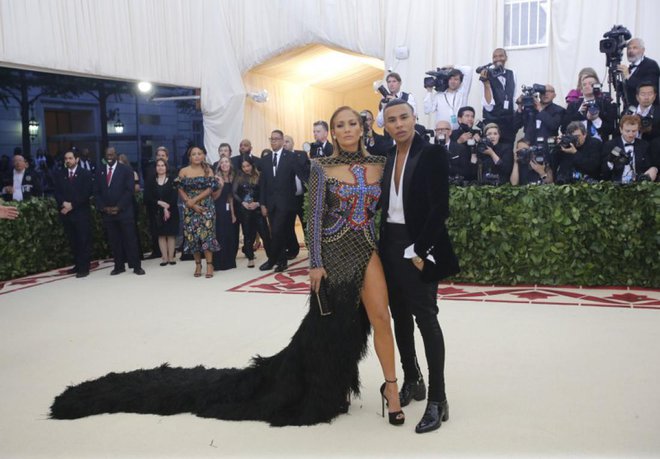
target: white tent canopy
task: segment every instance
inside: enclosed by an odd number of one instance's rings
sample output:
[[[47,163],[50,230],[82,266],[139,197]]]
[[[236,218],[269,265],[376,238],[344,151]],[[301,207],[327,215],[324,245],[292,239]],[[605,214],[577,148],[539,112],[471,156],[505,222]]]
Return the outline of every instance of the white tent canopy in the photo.
[[[255,89],[247,76],[250,70],[283,53],[312,44],[320,44],[383,60],[385,68],[393,68],[402,75],[405,89],[412,92],[421,103],[425,93],[421,83],[425,71],[444,64],[466,64],[474,67],[489,61],[493,49],[503,44],[503,15],[505,0],[465,0],[460,2],[431,0],[245,0],[240,2],[227,0],[114,0],[110,2],[91,0],[0,0],[0,64],[36,69],[201,88],[206,146],[212,156],[221,141],[236,145],[245,132],[265,138],[270,130],[278,128],[294,135],[299,143],[308,138],[311,127],[293,123],[301,106],[286,93],[266,115],[258,112],[264,105],[248,108],[247,123],[259,119],[259,131],[244,128],[246,93]],[[565,93],[574,87],[579,68],[593,66],[604,77],[604,57],[598,51],[598,41],[613,24],[623,24],[646,42],[648,56],[658,58],[660,33],[656,24],[660,11],[660,3],[652,0],[551,0],[546,3],[550,16],[547,47],[509,51],[509,67],[516,71],[518,84],[554,83],[560,104]],[[329,99],[334,106],[360,99],[342,90]],[[482,85],[474,78],[470,103],[479,108]],[[406,46],[410,52],[410,59],[397,61],[393,53],[396,46]],[[328,85],[321,82],[318,95],[322,96]],[[327,107],[316,115],[327,117]],[[295,87],[301,83],[291,80],[286,83]]]

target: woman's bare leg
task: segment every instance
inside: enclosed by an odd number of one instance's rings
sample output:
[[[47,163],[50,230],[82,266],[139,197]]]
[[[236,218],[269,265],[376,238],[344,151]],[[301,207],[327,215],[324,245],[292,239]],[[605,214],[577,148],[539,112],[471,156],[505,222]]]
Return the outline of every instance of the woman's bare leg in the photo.
[[[369,320],[374,330],[374,346],[386,381],[393,381],[397,379],[396,375],[394,351],[394,340],[391,326],[387,290],[382,264],[378,255],[374,251],[365,272],[364,284],[361,294],[362,301],[365,306]],[[385,387],[385,395],[388,401],[389,411],[394,412],[401,410],[398,392],[398,383],[388,383]]]

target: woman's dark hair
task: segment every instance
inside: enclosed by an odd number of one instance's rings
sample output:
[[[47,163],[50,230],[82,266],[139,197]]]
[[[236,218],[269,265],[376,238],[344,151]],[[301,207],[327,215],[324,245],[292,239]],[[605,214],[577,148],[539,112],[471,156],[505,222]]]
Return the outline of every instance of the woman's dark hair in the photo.
[[[207,151],[206,150],[203,146],[193,145],[189,147],[187,154],[188,160],[190,164],[192,150],[196,148],[202,151],[206,159],[207,155]],[[204,171],[205,176],[213,175],[211,168],[205,159],[201,164]]]

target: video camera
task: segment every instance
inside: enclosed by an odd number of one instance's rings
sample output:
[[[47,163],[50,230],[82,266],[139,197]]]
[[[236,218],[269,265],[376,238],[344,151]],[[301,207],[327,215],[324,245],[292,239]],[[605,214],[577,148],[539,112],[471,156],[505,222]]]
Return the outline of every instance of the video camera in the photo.
[[[614,25],[611,30],[603,34],[603,38],[599,43],[600,52],[606,54],[606,65],[609,67],[617,67],[622,61],[623,50],[626,46],[626,41],[632,37],[631,32],[625,27],[621,25]]]
[[[536,95],[544,95],[546,91],[546,86],[538,84],[534,84],[531,86],[522,85],[521,105],[524,110],[531,110],[535,108]]]
[[[564,148],[570,148],[571,144],[576,147],[577,147],[577,143],[578,139],[577,136],[569,134],[564,134],[561,138],[558,144],[559,147]]]
[[[478,67],[475,70],[477,74],[481,74],[484,70],[488,70],[488,76],[492,78],[496,78],[500,76],[504,76],[506,71],[503,66],[498,64],[493,63],[489,63]]]
[[[442,92],[446,91],[448,87],[448,83],[452,69],[450,68],[436,68],[436,71],[427,71],[426,74],[431,76],[424,78],[424,87],[427,88],[432,87],[438,92]]]
[[[546,141],[543,137],[537,139],[536,143],[532,146],[528,148],[517,151],[517,160],[520,165],[529,165],[532,160],[539,165],[543,165],[551,163],[551,159],[556,146],[554,138],[551,138]]]

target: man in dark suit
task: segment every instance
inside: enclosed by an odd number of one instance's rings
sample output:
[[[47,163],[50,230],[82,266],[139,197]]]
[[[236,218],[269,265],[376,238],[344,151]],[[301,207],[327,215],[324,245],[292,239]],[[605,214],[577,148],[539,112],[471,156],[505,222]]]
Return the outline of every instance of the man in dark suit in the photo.
[[[16,154],[13,159],[14,168],[7,172],[2,179],[2,198],[6,201],[21,201],[28,200],[33,197],[40,197],[42,194],[42,187],[37,175],[32,169],[28,168],[28,163],[22,155]]]
[[[645,56],[645,46],[643,41],[638,38],[633,38],[627,43],[626,47],[627,59],[631,65],[619,64],[618,69],[622,74],[624,78],[624,87],[628,105],[635,105],[635,98],[637,87],[643,82],[650,82],[655,88],[657,94],[660,77],[660,67],[656,61]],[[658,101],[656,98],[654,105],[658,106]],[[628,107],[623,107],[624,111]]]
[[[540,137],[546,140],[551,137],[556,137],[563,119],[565,109],[553,102],[556,95],[554,87],[546,83],[544,92],[534,99],[534,103],[533,107],[523,107],[521,95],[516,102],[518,107],[514,115],[514,124],[513,129],[515,133],[522,127],[524,131],[523,137],[535,143]]]
[[[628,183],[642,179],[653,181],[657,179],[658,169],[654,165],[648,142],[637,137],[641,127],[641,119],[635,115],[624,115],[620,121],[620,136],[604,144],[602,151],[602,179],[623,183]]]
[[[424,400],[426,393],[423,377],[417,362],[414,341],[414,321],[418,325],[424,344],[429,371],[428,403],[423,417],[416,427],[416,432],[423,433],[437,429],[449,417],[445,391],[444,376],[445,349],[442,331],[438,322],[437,290],[439,280],[457,273],[459,269],[457,259],[453,251],[445,223],[449,213],[449,197],[447,153],[442,146],[428,144],[414,129],[415,119],[412,106],[402,100],[393,100],[387,104],[383,111],[386,129],[397,144],[389,153],[382,180],[381,205],[382,209],[380,249],[387,285],[397,344],[404,372],[404,381],[400,394],[401,405],[405,406],[413,399]]]
[[[630,105],[627,114],[631,114],[638,115],[641,120],[641,136],[645,141],[650,142],[660,137],[660,109],[656,117],[656,107],[655,102],[657,99],[657,94],[655,86],[649,82],[643,82],[638,85],[636,92],[636,97],[637,105]]]
[[[477,166],[476,161],[471,164],[471,152],[465,144],[461,144],[451,139],[451,135],[452,131],[450,121],[442,120],[436,123],[435,132],[435,144],[444,146],[448,156],[448,174],[450,178],[454,179],[455,183],[460,183],[476,179]]]
[[[502,48],[498,48],[494,50],[492,55],[493,65],[493,69],[484,69],[481,73],[479,78],[482,82],[484,86],[484,97],[483,114],[484,124],[495,123],[499,126],[501,134],[500,143],[514,144],[515,136],[513,129],[513,123],[514,107],[516,83],[515,76],[512,70],[504,68],[508,57],[506,51]]]
[[[85,169],[91,173],[93,179],[93,175],[96,171],[96,166],[95,162],[92,158],[91,152],[88,148],[84,148],[81,152],[79,158],[78,167]]]
[[[133,200],[134,186],[134,176],[131,168],[117,162],[117,154],[114,147],[108,147],[105,152],[106,165],[98,169],[95,185],[96,208],[101,212],[104,225],[107,232],[114,260],[114,268],[110,274],[114,276],[125,271],[124,264],[127,260],[136,275],[142,275],[146,273],[141,267],[134,216]]]
[[[315,141],[311,145],[309,154],[310,158],[327,157],[332,155],[333,151],[333,145],[328,140],[328,136],[329,128],[327,122],[320,120],[313,123],[313,133]]]
[[[306,227],[306,222],[304,216],[304,204],[306,188],[306,184],[300,177],[296,176],[295,180],[296,186],[296,191],[295,195],[296,205],[295,213],[299,220],[303,231]],[[298,255],[300,250],[300,246],[295,229],[295,217],[294,219],[294,223],[286,250],[288,260],[295,259]],[[300,150],[295,150],[295,144],[293,138],[288,135],[284,135],[284,149],[290,151],[299,156],[299,160],[305,161],[307,157],[306,151]]]
[[[251,158],[254,164],[254,167],[259,171],[261,170],[260,159],[259,157],[252,154],[252,145],[250,139],[242,139],[239,145],[239,155],[234,156],[230,157],[231,163],[235,173],[240,172],[241,168],[242,161],[246,158]]]
[[[379,134],[373,130],[374,116],[370,110],[362,110],[360,115],[364,122],[364,139],[365,147],[371,155],[386,156],[388,151],[393,145],[392,139]]]
[[[559,148],[553,160],[553,175],[555,178],[555,182],[561,184],[570,183],[582,180],[599,180],[601,173],[601,158],[602,142],[596,138],[588,135],[586,128],[582,122],[578,121],[573,121],[566,128],[565,133],[575,137],[575,141],[569,143],[567,147],[559,143]]]
[[[74,267],[67,272],[71,274],[75,273],[77,278],[83,278],[89,274],[92,246],[91,214],[90,209],[90,198],[92,194],[92,176],[89,171],[79,166],[79,156],[77,151],[67,151],[64,156],[65,169],[55,172],[54,181],[54,194],[59,210],[64,229],[70,244],[74,259]]]
[[[262,168],[260,179],[261,201],[261,211],[263,216],[269,220],[271,232],[271,253],[269,259],[260,266],[260,270],[265,271],[275,267],[277,272],[284,271],[287,267],[286,249],[295,220],[296,212],[296,175],[304,181],[308,180],[309,174],[309,159],[305,156],[298,155],[283,148],[284,140],[284,133],[279,130],[273,130],[270,139],[272,152],[263,154],[261,162]]]
[[[586,122],[587,133],[590,137],[594,137],[603,142],[607,141],[615,131],[616,125],[616,106],[607,98],[602,95],[599,88],[600,83],[595,77],[589,76],[585,76],[582,80],[581,85],[582,97],[575,101],[570,103],[567,108],[562,120],[562,132],[566,133],[569,124],[575,121]]]

